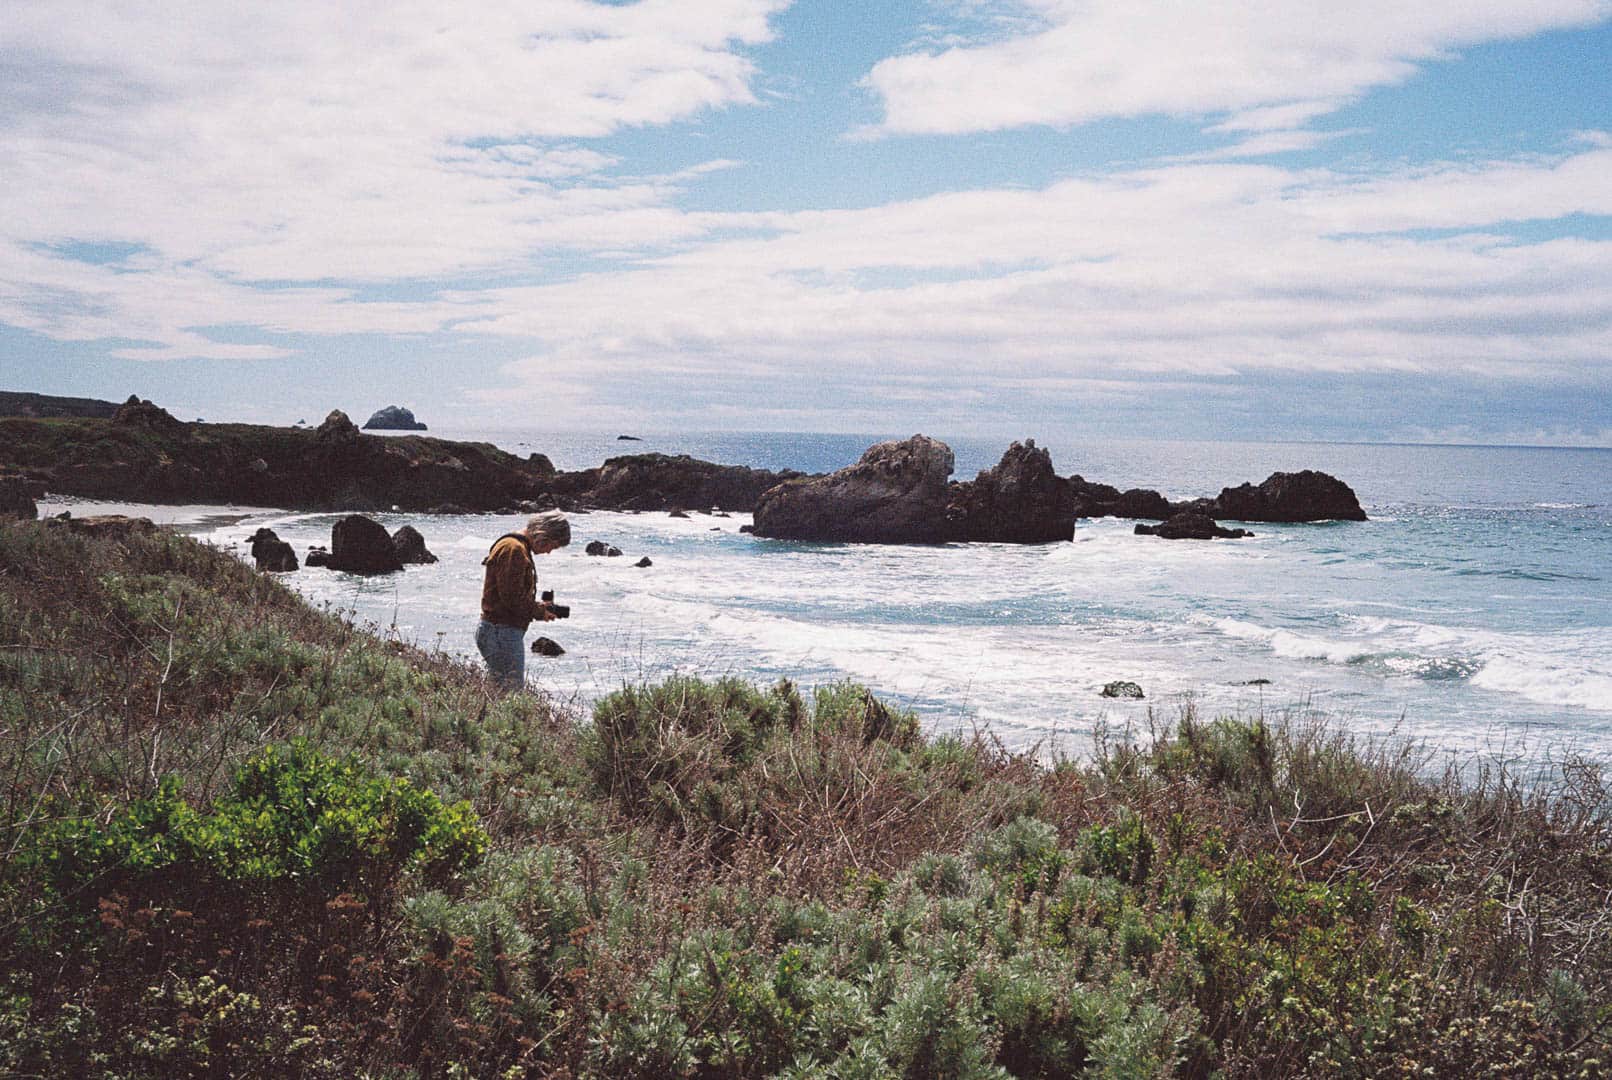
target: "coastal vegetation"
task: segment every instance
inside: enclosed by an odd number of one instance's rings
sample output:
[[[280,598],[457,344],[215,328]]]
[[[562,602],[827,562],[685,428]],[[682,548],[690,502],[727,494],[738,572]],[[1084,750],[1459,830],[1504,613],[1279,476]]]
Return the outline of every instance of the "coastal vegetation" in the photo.
[[[0,523],[0,1073],[30,1076],[584,1077],[1601,1076],[1612,1070],[1612,799],[1595,765],[1568,759],[1542,775],[1433,759],[1410,744],[1361,742],[1312,715],[1159,716],[1153,731],[1100,731],[1088,756],[1053,760],[974,731],[924,734],[911,714],[850,683],[813,688],[682,677],[621,688],[585,714],[532,693],[498,695],[472,667],[309,604],[232,556],[160,529]]]

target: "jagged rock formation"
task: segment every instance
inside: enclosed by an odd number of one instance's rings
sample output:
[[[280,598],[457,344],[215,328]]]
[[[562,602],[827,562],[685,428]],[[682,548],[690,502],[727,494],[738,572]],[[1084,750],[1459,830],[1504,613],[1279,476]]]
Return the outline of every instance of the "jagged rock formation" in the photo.
[[[1155,526],[1137,524],[1133,532],[1137,535],[1151,535],[1166,539],[1238,539],[1252,537],[1253,533],[1247,530],[1223,528],[1206,514],[1184,511],[1174,515],[1164,522]]]
[[[354,514],[344,518],[333,526],[330,553],[327,565],[330,569],[363,574],[373,574],[393,572],[403,568],[390,535],[379,523],[365,516]]]
[[[421,431],[428,430],[427,425],[418,421],[410,410],[401,406],[390,405],[375,412],[363,426],[365,430],[398,430]]]
[[[439,559],[427,549],[422,534],[411,525],[403,525],[392,534],[393,547],[400,561],[404,564],[435,564]]]
[[[754,533],[759,536],[798,540],[891,543],[939,543],[951,538],[946,512],[949,496],[948,478],[954,466],[954,454],[946,444],[920,434],[905,440],[880,443],[868,449],[857,464],[822,477],[792,480],[764,492],[754,510]]]
[[[1013,443],[994,468],[980,472],[974,482],[954,484],[946,512],[952,539],[1033,544],[1072,540],[1075,527],[1074,501],[1069,483],[1055,475],[1049,451],[1036,447],[1034,440]]]

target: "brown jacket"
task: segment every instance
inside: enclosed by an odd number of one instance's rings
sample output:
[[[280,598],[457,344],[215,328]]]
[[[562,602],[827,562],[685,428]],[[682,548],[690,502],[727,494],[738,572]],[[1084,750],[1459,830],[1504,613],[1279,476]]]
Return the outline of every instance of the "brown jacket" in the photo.
[[[524,538],[516,534],[509,534],[497,540],[483,562],[485,573],[481,606],[482,618],[489,622],[525,630],[533,620],[542,617],[542,606],[537,598],[535,565],[530,549]]]

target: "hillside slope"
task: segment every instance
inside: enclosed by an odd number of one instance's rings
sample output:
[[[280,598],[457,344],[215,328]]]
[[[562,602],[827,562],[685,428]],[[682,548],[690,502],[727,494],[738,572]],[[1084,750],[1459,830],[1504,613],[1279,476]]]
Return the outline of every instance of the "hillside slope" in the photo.
[[[942,1076],[1603,1075],[1612,1052],[1612,948],[1605,897],[1612,881],[1607,792],[1593,768],[1573,765],[1549,794],[1530,795],[1494,772],[1427,778],[1414,754],[1357,747],[1313,724],[1185,718],[1148,751],[1110,737],[1091,763],[1046,767],[980,737],[921,736],[912,717],[847,684],[813,691],[683,679],[620,691],[580,718],[533,694],[494,695],[476,670],[324,613],[225,554],[151,527],[0,524],[0,764],[6,779],[0,894],[0,1072],[58,1076]]]

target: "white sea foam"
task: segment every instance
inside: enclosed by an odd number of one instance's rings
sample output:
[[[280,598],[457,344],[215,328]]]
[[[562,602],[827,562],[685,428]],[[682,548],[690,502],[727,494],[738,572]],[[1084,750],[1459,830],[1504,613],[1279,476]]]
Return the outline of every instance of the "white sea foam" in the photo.
[[[1525,658],[1498,656],[1485,662],[1472,678],[1473,685],[1502,692],[1516,694],[1537,702],[1580,707],[1598,712],[1612,713],[1612,675],[1579,667],[1551,663],[1536,655]]]
[[[1353,615],[1344,621],[1350,636],[1326,638],[1229,618],[1212,620],[1214,627],[1229,637],[1260,643],[1278,657],[1327,661],[1332,664],[1356,664],[1372,660],[1388,672],[1429,678],[1465,678],[1474,687],[1519,696],[1544,705],[1574,706],[1612,714],[1612,674],[1607,671],[1607,659],[1612,656],[1612,630],[1592,628],[1549,635],[1508,634],[1487,630]]]

